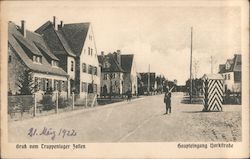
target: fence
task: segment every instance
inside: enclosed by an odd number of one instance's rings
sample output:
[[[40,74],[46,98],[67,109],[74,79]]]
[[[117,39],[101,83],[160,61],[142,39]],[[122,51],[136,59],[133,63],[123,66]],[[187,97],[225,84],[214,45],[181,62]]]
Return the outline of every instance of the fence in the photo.
[[[9,96],[8,99],[8,114],[11,119],[16,118],[21,118],[21,120],[24,116],[28,117],[32,117],[33,116],[32,112],[32,108],[33,108],[35,102],[34,100],[34,96],[32,95],[20,95],[18,96]]]
[[[74,93],[69,97],[68,97],[63,94],[56,92],[49,94],[41,94],[37,93],[33,95],[22,95],[8,96],[8,114],[9,120],[21,120],[38,116],[40,116],[58,113],[67,111],[71,111],[75,109],[80,109],[88,107],[93,107],[97,105],[97,101],[96,100],[97,98],[95,94],[90,94],[85,97],[87,98],[82,98],[81,99],[79,95],[74,95]]]

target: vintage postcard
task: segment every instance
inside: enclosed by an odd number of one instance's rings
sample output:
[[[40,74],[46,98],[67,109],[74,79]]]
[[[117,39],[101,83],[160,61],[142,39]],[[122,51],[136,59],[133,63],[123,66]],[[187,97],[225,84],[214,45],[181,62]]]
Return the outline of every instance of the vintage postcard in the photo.
[[[249,158],[249,152],[249,2],[245,0],[184,0],[106,1],[42,1],[15,1],[0,1],[1,36],[1,158]]]

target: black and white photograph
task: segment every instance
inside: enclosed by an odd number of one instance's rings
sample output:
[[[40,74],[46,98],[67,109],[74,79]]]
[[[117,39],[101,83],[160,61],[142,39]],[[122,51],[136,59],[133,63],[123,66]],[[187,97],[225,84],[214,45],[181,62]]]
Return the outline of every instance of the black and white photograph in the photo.
[[[85,1],[22,1],[1,1],[1,29],[2,33],[1,38],[1,106],[2,124],[1,140],[7,145],[2,157],[15,156],[9,149],[20,152],[20,157],[53,157],[54,152],[58,158],[78,157],[86,158],[167,158],[176,156],[173,152],[186,151],[187,155],[178,154],[176,157],[249,157],[249,48],[248,0],[184,1],[102,1]],[[136,151],[136,144],[139,144],[138,148],[147,148]],[[172,148],[164,148],[161,144]],[[194,155],[197,150],[200,155]],[[121,154],[117,151],[120,146]]]

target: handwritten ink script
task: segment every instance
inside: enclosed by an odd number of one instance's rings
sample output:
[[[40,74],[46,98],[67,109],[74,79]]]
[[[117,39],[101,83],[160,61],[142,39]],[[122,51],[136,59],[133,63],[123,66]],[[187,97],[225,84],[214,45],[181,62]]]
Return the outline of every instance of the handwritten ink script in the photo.
[[[51,138],[51,140],[53,140],[57,137],[56,136],[64,138],[67,137],[76,136],[77,134],[77,132],[73,129],[66,129],[62,128],[58,131],[53,129],[54,128],[50,128],[44,127],[43,129],[39,130],[37,128],[33,128],[33,127],[28,130],[28,134],[27,135],[31,137],[36,136],[47,136]]]

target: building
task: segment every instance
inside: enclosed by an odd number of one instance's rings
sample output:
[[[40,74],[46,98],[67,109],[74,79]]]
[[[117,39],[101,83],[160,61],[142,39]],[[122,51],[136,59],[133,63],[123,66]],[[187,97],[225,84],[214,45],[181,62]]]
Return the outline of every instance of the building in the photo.
[[[148,90],[150,92],[154,92],[152,91],[156,90],[157,86],[156,79],[156,73],[152,72],[148,73],[150,72],[146,72],[144,73],[139,73],[140,75],[140,93],[143,94],[147,94]]]
[[[103,51],[98,57],[99,62],[101,66],[101,94],[104,95],[110,94],[119,95],[124,94],[129,91],[133,92],[131,93],[133,94],[137,94],[137,79],[136,66],[135,62],[134,55],[130,54],[121,54],[120,50],[116,50],[118,51],[113,53],[110,53],[106,55],[105,56]]]
[[[71,92],[73,91],[81,97],[85,97],[89,93],[100,94],[100,70],[99,63],[97,57],[97,53],[95,41],[92,27],[90,23],[79,23],[65,24],[61,20],[59,25],[56,18],[57,17],[53,17],[53,22],[48,21],[36,30],[35,32],[43,36],[49,47],[54,55],[59,59],[60,59],[59,64],[60,67],[69,74],[70,79],[70,84]]]
[[[228,59],[225,64],[220,64],[219,67],[219,74],[220,74],[224,77],[225,81],[225,89],[226,93],[229,89],[230,92],[241,92],[241,54],[235,54],[233,58],[232,59]]]
[[[49,90],[59,91],[63,95],[67,96],[69,92],[68,87],[68,80],[69,76],[63,69],[59,67],[59,60],[50,50],[47,45],[42,36],[36,33],[27,30],[25,25],[25,21],[21,21],[21,27],[12,22],[8,22],[8,88],[9,94],[14,94],[12,95],[20,94],[19,89],[20,91],[20,84],[19,80],[21,76],[25,71],[25,70],[29,70],[35,89],[34,91],[38,93],[43,93]]]

